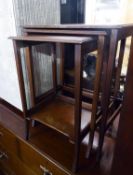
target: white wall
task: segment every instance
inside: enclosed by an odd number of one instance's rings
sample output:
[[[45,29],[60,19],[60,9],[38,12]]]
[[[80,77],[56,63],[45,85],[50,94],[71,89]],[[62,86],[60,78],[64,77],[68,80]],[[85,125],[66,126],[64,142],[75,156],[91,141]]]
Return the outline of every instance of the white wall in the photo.
[[[108,1],[104,0],[86,0],[85,17],[85,23],[88,24],[115,24],[127,22],[126,20],[125,22],[125,16],[127,12],[127,6],[129,2],[128,1],[130,0],[112,0]]]
[[[13,105],[19,108],[20,109],[22,109],[22,106],[20,96],[18,81],[14,56],[13,48],[12,43],[8,38],[10,36],[16,35],[21,33],[20,26],[28,24],[38,24],[42,25],[47,24],[55,24],[60,23],[60,0],[0,0],[0,97],[4,99]],[[38,59],[33,59],[37,62],[38,68],[36,72],[38,73],[36,77],[35,77],[37,80],[36,84],[38,85],[37,89],[39,93],[44,91],[46,84],[44,85],[45,76],[48,76],[49,72],[44,70],[44,63],[46,66],[47,61],[42,58]],[[29,107],[29,96],[28,94],[29,92],[26,87],[26,91],[27,103]],[[27,79],[24,81],[27,83],[26,86],[28,85]],[[25,76],[26,78],[26,73]]]
[[[7,101],[20,109],[22,109],[22,105],[21,104],[19,88],[18,83],[18,79],[16,71],[16,67],[15,62],[13,49],[12,42],[7,38],[10,36],[16,35],[15,22],[13,12],[13,5],[12,0],[0,0],[0,97],[6,100]]]

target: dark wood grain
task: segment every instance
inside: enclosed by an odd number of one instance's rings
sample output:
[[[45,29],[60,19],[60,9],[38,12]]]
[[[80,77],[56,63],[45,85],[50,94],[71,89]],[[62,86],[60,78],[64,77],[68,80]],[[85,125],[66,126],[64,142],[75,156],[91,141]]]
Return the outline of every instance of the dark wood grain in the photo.
[[[75,124],[74,117],[74,105],[71,104],[67,102],[57,99],[56,99],[51,102],[47,103],[42,110],[39,111],[33,115],[32,114],[32,119],[38,121],[43,124],[49,126],[49,127],[54,129],[59,132],[60,132],[65,135],[69,136],[73,141],[74,137],[74,134],[73,129]],[[82,109],[82,117],[81,128],[83,129],[89,122],[89,115],[91,114],[88,110]]]
[[[82,45],[75,45],[75,55],[74,59],[75,63],[75,94],[74,92],[75,98],[74,115],[74,124],[75,122],[74,130],[75,142],[74,159],[73,157],[74,161],[73,166],[72,168],[74,172],[76,172],[78,168],[79,161],[80,147],[80,138],[81,122],[81,117],[82,101],[82,95],[81,91],[82,85],[82,71],[83,67],[81,66],[83,66],[82,59],[81,59],[83,55],[82,49]]]
[[[24,36],[10,37],[10,39],[18,41],[25,41],[29,42],[27,41],[40,42],[47,42],[62,43],[71,43],[76,44],[74,43],[79,44],[83,44],[81,43],[92,41],[92,38],[90,37],[84,37],[78,36],[80,37],[68,36],[50,36],[52,35],[46,36],[36,36],[32,35],[34,36]]]
[[[26,97],[25,92],[24,81],[22,68],[21,59],[20,52],[19,48],[20,49],[16,42],[13,42],[15,56],[17,71],[18,76],[19,84],[20,93],[22,102],[23,114],[25,118],[27,113],[27,108]]]
[[[30,28],[25,28],[25,32],[28,29],[27,33],[28,35],[24,37],[12,37],[13,40],[19,43],[19,47],[25,47],[29,45],[46,42],[61,43],[71,43],[75,44],[75,73],[74,78],[75,86],[73,86],[74,90],[74,97],[75,99],[73,107],[73,111],[66,108],[62,101],[58,106],[58,102],[53,100],[53,104],[48,100],[44,105],[44,109],[36,113],[32,119],[36,120],[45,125],[53,129],[62,133],[72,133],[74,146],[73,148],[74,158],[72,162],[73,172],[75,172],[79,167],[79,163],[81,140],[85,137],[87,133],[87,128],[90,132],[90,136],[88,148],[88,156],[90,152],[93,145],[94,133],[96,128],[97,120],[97,110],[99,99],[100,85],[101,75],[103,75],[103,85],[102,88],[103,88],[100,100],[102,108],[102,113],[99,114],[99,119],[101,124],[99,131],[99,138],[97,159],[100,160],[104,141],[105,135],[107,129],[114,120],[119,113],[121,109],[121,105],[116,106],[119,108],[115,109],[115,100],[112,97],[111,90],[112,80],[115,62],[117,49],[118,41],[121,40],[121,47],[119,57],[120,57],[117,71],[116,80],[115,93],[119,85],[118,80],[120,76],[122,61],[124,52],[125,42],[125,38],[132,35],[132,25],[126,25],[104,26],[93,26],[71,25],[67,25],[67,29],[62,26],[58,26],[41,26]],[[92,112],[91,121],[87,121],[91,124],[89,125],[86,121],[86,125],[82,133],[80,124],[82,123],[81,116],[84,109],[82,109],[82,65],[83,67],[82,60],[83,54],[87,53],[87,50],[90,43],[97,40],[99,38],[97,46],[95,43],[95,47],[91,47],[92,50],[98,48],[98,55],[96,69],[95,88],[94,86],[93,97]],[[70,116],[73,116],[73,124],[72,128],[65,124],[66,117],[64,113],[62,116],[62,109],[68,113],[70,112]],[[106,45],[108,46],[104,47],[104,37],[106,37],[107,40]],[[114,100],[111,108],[110,106],[110,102],[112,99]],[[92,36],[94,35],[98,37],[83,37],[83,35],[88,36]],[[67,129],[65,131],[61,128],[65,125]],[[56,69],[54,69],[53,75],[56,76]],[[57,125],[59,120],[61,126]],[[53,123],[49,123],[50,118]],[[65,116],[62,120],[59,118]],[[102,64],[103,66],[103,74],[102,73]],[[62,66],[62,74],[64,74]],[[56,33],[56,36],[52,35]],[[72,106],[72,103],[68,105]],[[47,117],[49,119],[45,121]],[[59,119],[56,118],[58,115]],[[47,108],[52,107],[47,110]],[[43,116],[45,112],[45,117]],[[72,117],[70,121],[71,124]],[[50,36],[45,35],[49,34]],[[63,80],[64,76],[62,76]],[[82,36],[81,38],[80,33]],[[37,34],[37,36],[34,35]],[[60,35],[63,34],[63,36]],[[53,120],[56,119],[56,121]]]
[[[11,161],[13,161],[5,166],[9,165],[11,169],[12,169],[17,173],[21,174],[21,172],[27,175],[31,175],[30,167],[31,168],[32,166],[32,172],[37,173],[35,172],[40,172],[38,165],[35,158],[33,160],[33,155],[38,158],[37,159],[41,164],[41,165],[45,166],[43,159],[48,160],[47,164],[47,168],[54,174],[59,174],[64,175],[68,174],[70,175],[74,175],[71,171],[72,160],[73,146],[65,137],[62,137],[62,135],[58,134],[47,128],[40,126],[33,128],[29,142],[23,140],[22,137],[24,137],[24,120],[22,125],[22,121],[19,116],[15,116],[17,115],[11,111],[9,113],[9,109],[4,106],[0,105],[0,114],[2,114],[2,127],[0,124],[0,128],[5,128],[5,127],[9,129],[4,129],[9,136],[10,134],[13,138],[17,137],[18,142],[17,146],[19,155],[16,159],[16,155],[11,154],[13,155]],[[103,158],[99,167],[94,167],[90,160],[85,159],[84,154],[86,150],[87,143],[86,142],[82,143],[80,159],[80,166],[79,170],[77,174],[80,175],[108,175],[110,171],[112,159],[114,143],[114,140],[106,137],[105,139],[104,148],[104,153]],[[98,138],[96,133],[95,137],[96,141]],[[4,169],[6,167],[1,167],[1,162],[0,164],[0,168]],[[23,168],[25,166],[29,168],[28,169]],[[19,129],[21,125],[23,129]],[[19,153],[19,152],[21,149],[21,153]],[[24,166],[22,164],[26,164]],[[7,150],[6,146],[5,149]],[[25,154],[26,158],[24,156]],[[11,120],[12,122],[9,121]],[[10,148],[9,151],[10,153]],[[23,172],[26,171],[25,173]]]
[[[96,64],[96,74],[95,78],[94,91],[93,95],[92,110],[91,118],[90,131],[89,143],[88,144],[87,155],[85,156],[89,157],[91,152],[93,143],[95,128],[96,120],[97,116],[96,113],[97,115],[97,110],[99,98],[100,86],[102,71],[104,56],[105,38],[103,36],[99,36],[98,41],[98,52]]]
[[[92,36],[103,35],[107,35],[105,31],[92,31],[94,30],[90,31],[85,31],[79,30],[77,31],[73,30],[69,31],[68,29],[66,30],[60,30],[56,29],[58,30],[54,30],[48,29],[50,30],[44,29],[36,29],[38,30],[34,29],[23,29],[25,33],[25,30],[28,34],[28,32],[32,34],[38,33],[41,34],[46,35],[51,34],[55,35],[54,34],[58,35],[56,34],[60,35],[63,34],[71,36],[77,35],[82,36],[82,35],[85,36],[91,35]]]
[[[110,99],[111,85],[113,71],[116,55],[117,46],[118,42],[118,31],[115,29],[113,29],[111,33],[110,42],[109,56],[108,59],[106,69],[106,78],[104,86],[105,85],[103,92],[102,101],[103,102],[101,102],[103,114],[101,124],[100,130],[100,134],[98,150],[98,154],[97,159],[99,160],[101,156],[103,143],[104,141],[104,137],[106,125],[108,114],[109,103]]]
[[[133,112],[133,105],[132,107],[133,101],[133,95],[132,91],[133,87],[133,77],[132,79],[133,71],[133,36],[132,39],[130,50],[130,53],[128,69],[126,85],[125,90],[125,92],[123,104],[119,126],[117,138],[115,151],[114,154],[114,158],[111,175],[115,175],[119,174],[124,175],[128,173],[129,174],[133,174],[133,143],[132,139],[133,127],[133,120],[132,116]]]

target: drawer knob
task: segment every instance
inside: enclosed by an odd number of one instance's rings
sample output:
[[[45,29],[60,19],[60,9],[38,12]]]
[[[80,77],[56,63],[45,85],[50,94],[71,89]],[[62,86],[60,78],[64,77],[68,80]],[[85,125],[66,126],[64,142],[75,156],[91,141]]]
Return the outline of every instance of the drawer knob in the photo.
[[[40,165],[40,169],[43,171],[43,175],[53,175],[49,170],[44,167],[45,166]]]
[[[0,154],[0,160],[4,159],[8,159],[8,157],[6,153],[1,151]]]
[[[0,137],[4,136],[4,135],[0,130]]]

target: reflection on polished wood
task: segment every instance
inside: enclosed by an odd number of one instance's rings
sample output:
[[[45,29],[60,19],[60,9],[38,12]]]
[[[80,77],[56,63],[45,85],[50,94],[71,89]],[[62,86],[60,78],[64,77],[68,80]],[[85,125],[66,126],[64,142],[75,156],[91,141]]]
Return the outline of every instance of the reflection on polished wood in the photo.
[[[72,143],[68,142],[68,138],[61,135],[48,128],[41,125],[39,125],[36,127],[31,128],[31,136],[29,141],[24,143],[28,143],[34,147],[36,151],[36,156],[37,158],[39,153],[40,153],[45,156],[53,162],[61,167],[70,175],[74,175],[71,171],[73,148],[74,145]],[[84,157],[84,154],[86,150],[87,144],[88,136],[87,136],[82,144],[81,149],[80,162],[80,166],[79,171],[76,175],[109,175],[112,163],[113,154],[115,141],[113,138],[109,137],[105,137],[105,140],[103,150],[103,154],[100,165],[96,166],[94,162],[96,157],[95,151],[93,153],[93,155],[90,161]],[[17,115],[13,112],[4,106],[0,104],[0,123],[5,127],[12,131],[16,137],[20,136],[18,137],[24,138],[25,133],[25,129],[24,120]],[[24,154],[26,153],[29,160],[30,156],[32,158],[32,162],[34,161],[36,162],[36,159],[33,159],[33,154],[32,147],[30,148],[23,143],[21,146],[22,146],[21,150],[28,150]],[[94,141],[93,150],[95,150],[97,144],[98,139],[98,135],[96,132]],[[49,168],[54,170],[54,166],[53,168],[49,163]],[[27,160],[23,159],[28,163],[26,164],[31,164],[31,162],[27,162]],[[118,120],[117,122],[115,127],[117,127]],[[36,170],[35,167],[31,170]],[[62,175],[66,175],[65,173],[63,174],[62,172]],[[37,165],[36,163],[34,164]]]
[[[36,114],[32,115],[32,119],[37,121],[45,125],[51,127],[49,128],[53,128],[58,131],[64,134],[65,135],[70,136],[68,137],[73,138],[74,118],[74,105],[63,101],[58,99],[55,99],[51,101],[53,102],[49,102],[45,105],[44,105],[43,109],[37,112]],[[90,111],[83,109],[82,108],[81,123],[81,130],[82,130],[90,123],[91,113]]]

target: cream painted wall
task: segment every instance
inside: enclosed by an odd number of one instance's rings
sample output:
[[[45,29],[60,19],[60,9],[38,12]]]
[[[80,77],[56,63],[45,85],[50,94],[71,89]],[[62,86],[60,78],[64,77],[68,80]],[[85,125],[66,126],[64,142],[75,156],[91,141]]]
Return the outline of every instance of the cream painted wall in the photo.
[[[126,9],[125,21],[129,23],[133,23],[133,0],[126,0],[128,1]]]
[[[101,0],[86,0],[86,15],[85,23],[88,24],[108,24],[129,23],[133,23],[133,0],[120,0],[120,5],[118,1],[119,6],[116,8],[110,8],[110,6],[107,7],[106,4],[107,2],[106,0],[100,2],[105,2],[105,4],[103,3],[100,4],[97,2]],[[126,43],[126,49],[122,71],[123,74],[126,74],[128,62],[129,52],[130,38],[129,38]],[[106,8],[103,7],[105,7],[106,5]],[[109,2],[111,1],[107,1]]]
[[[12,0],[0,0],[0,97],[4,99],[15,106],[21,109],[22,109],[22,105],[21,104],[19,88],[18,83],[18,79],[16,71],[16,67],[15,62],[13,48],[12,42],[7,38],[12,35],[16,35],[15,22],[13,13],[13,9]]]
[[[120,0],[120,4],[118,1],[118,8],[115,7],[109,8],[109,6],[105,5],[107,3],[99,3],[100,0],[86,0],[86,18],[85,20],[86,24],[113,24],[124,23],[128,23],[133,22],[133,0]]]

